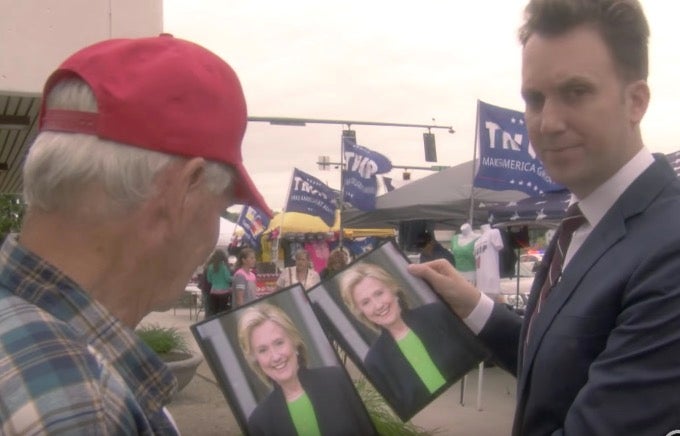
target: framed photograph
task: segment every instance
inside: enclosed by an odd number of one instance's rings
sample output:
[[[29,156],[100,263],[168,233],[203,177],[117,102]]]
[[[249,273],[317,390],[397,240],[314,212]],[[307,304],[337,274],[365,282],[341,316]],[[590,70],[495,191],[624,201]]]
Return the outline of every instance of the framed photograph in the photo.
[[[450,386],[488,356],[487,350],[475,336],[426,283],[407,272],[408,260],[393,242],[388,242],[356,260],[336,275],[312,289],[308,294],[319,317],[329,332],[402,420],[407,421]]]
[[[244,433],[250,435],[285,435],[318,434],[324,435],[377,434],[375,429],[350,377],[324,333],[304,290],[300,285],[295,285],[257,300],[237,309],[217,316],[191,326],[192,331],[232,410]]]

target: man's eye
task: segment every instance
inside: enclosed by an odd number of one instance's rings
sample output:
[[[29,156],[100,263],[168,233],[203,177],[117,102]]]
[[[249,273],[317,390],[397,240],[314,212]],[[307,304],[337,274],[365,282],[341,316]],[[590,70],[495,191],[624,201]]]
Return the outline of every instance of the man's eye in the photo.
[[[523,94],[523,98],[525,102],[527,109],[534,110],[540,110],[544,103],[545,99],[543,95],[536,93],[531,92]]]
[[[569,88],[565,91],[565,96],[567,100],[574,100],[586,95],[589,91],[588,87],[578,86],[577,87],[573,87]]]

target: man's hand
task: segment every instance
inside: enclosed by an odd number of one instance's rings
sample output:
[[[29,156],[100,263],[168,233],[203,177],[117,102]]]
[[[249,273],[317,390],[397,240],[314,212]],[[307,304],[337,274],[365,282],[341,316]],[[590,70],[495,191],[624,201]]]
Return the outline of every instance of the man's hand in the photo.
[[[476,306],[482,294],[470,283],[445,259],[438,259],[433,261],[420,264],[414,264],[408,265],[408,271],[415,276],[422,278],[428,282],[438,294],[439,293],[457,315],[462,319],[466,318]]]

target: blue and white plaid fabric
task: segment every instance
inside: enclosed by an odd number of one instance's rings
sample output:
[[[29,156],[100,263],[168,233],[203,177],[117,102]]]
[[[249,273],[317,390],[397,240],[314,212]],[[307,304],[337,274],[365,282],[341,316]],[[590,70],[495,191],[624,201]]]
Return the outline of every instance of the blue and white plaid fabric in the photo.
[[[0,249],[0,433],[9,435],[20,434],[178,434],[176,429],[167,415],[164,408],[176,386],[174,377],[154,352],[100,304],[89,297],[77,284],[37,256],[29,252],[10,236]]]

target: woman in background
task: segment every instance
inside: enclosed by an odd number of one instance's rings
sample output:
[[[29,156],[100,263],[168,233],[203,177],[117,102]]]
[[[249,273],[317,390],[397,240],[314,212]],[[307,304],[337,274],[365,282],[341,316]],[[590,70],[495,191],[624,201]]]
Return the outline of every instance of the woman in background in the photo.
[[[340,286],[342,299],[353,315],[360,321],[380,334],[371,345],[363,361],[368,378],[376,388],[393,406],[398,415],[405,421],[428,403],[434,394],[455,378],[462,376],[476,365],[485,355],[483,348],[443,303],[437,302],[426,304],[410,310],[403,299],[402,291],[397,281],[381,267],[367,262],[354,265],[343,273]]]
[[[246,247],[241,249],[238,255],[236,265],[236,270],[233,276],[232,283],[234,293],[235,307],[239,307],[256,299],[257,284],[254,269],[257,262],[255,252],[252,248]]]
[[[231,305],[231,289],[232,277],[229,269],[227,265],[227,257],[223,250],[218,249],[213,252],[205,269],[205,273],[207,280],[211,286],[209,294],[209,303],[206,309],[206,316],[217,314],[230,309]]]
[[[300,249],[295,252],[295,266],[284,268],[277,281],[277,289],[281,289],[296,284],[300,284],[307,291],[320,282],[319,274],[315,271],[311,265],[308,252],[304,249]]]
[[[335,248],[329,255],[326,268],[324,268],[320,275],[321,280],[325,280],[344,268],[348,263],[348,258],[347,254],[343,249],[339,248]]]
[[[207,278],[207,269],[210,261],[209,257],[205,264],[199,267],[196,281],[198,286],[201,291],[202,304],[204,309],[204,320],[213,315],[214,315],[215,311],[211,304],[213,304],[210,295],[211,285]]]
[[[287,314],[278,307],[267,303],[260,303],[245,309],[238,322],[238,336],[241,349],[250,367],[260,379],[273,389],[256,407],[248,419],[248,433],[255,436],[278,435],[286,436],[329,435],[373,435],[375,431],[367,414],[346,373],[338,366],[307,368],[307,350],[300,333]]]

